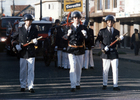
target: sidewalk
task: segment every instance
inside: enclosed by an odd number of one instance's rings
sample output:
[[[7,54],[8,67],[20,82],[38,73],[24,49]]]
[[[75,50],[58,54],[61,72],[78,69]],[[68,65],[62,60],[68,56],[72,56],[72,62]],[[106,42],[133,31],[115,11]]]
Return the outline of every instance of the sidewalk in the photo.
[[[119,58],[119,59],[124,60],[131,62],[138,63],[140,64],[140,54],[137,56],[134,55],[134,50],[132,50],[129,48],[118,48]],[[96,47],[95,47],[93,51],[94,54],[97,55],[98,55],[99,51],[100,53],[100,48]]]

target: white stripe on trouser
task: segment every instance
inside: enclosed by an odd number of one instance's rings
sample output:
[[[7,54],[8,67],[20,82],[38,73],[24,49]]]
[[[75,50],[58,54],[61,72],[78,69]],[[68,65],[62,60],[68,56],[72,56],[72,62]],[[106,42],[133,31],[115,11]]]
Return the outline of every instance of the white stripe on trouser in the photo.
[[[58,60],[57,58],[58,62],[58,67],[61,67],[62,65],[62,50],[57,50],[57,56]]]
[[[20,80],[21,88],[26,88],[26,82],[28,86],[28,90],[29,89],[33,88],[34,78],[34,70],[35,62],[35,58],[34,57],[32,58],[27,58],[29,59],[21,58],[20,59]]]
[[[94,67],[94,63],[93,59],[92,50],[85,50],[84,58],[83,63],[84,61],[83,66],[84,67],[87,69],[88,69],[88,65],[92,66],[93,67]]]
[[[93,58],[92,50],[93,49],[89,50],[89,63],[91,67],[94,67],[94,63]]]
[[[114,60],[106,59],[102,59],[103,63],[103,85],[107,85],[108,79],[108,72],[111,64],[112,68],[113,78],[113,85],[114,87],[118,87],[118,61],[119,63],[118,59],[112,59]]]
[[[69,66],[68,53],[67,52],[62,52],[62,67],[66,69],[70,67]]]
[[[83,60],[83,55],[79,55],[69,54],[68,55],[70,66],[70,74],[71,88],[77,88],[75,87],[80,85],[81,74],[82,72]]]

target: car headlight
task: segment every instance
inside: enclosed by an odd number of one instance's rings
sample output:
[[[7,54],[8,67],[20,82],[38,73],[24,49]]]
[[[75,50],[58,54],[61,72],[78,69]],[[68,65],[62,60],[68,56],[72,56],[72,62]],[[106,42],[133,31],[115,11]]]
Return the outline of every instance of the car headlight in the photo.
[[[0,42],[4,42],[8,39],[6,37],[0,37]]]

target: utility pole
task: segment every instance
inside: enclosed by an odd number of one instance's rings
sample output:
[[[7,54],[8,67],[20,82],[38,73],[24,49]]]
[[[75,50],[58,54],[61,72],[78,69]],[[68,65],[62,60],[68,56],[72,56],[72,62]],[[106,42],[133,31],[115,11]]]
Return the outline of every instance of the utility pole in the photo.
[[[62,20],[62,0],[61,1],[61,22]]]
[[[42,20],[42,0],[40,0],[40,20]]]
[[[89,0],[85,0],[86,2],[86,11],[85,9],[86,13],[86,20],[89,21]]]
[[[3,7],[2,4],[3,6],[2,2],[4,1],[1,0],[1,12],[3,15]]]
[[[13,12],[12,16],[15,16],[15,5],[14,0],[13,1]]]

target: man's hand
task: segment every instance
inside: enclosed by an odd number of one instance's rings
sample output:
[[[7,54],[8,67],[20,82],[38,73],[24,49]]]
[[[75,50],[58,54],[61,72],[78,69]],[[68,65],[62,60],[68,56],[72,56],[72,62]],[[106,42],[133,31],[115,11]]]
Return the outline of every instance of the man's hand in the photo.
[[[57,51],[58,46],[55,46],[55,51]]]
[[[124,38],[123,34],[122,36],[121,34],[119,38],[121,39],[119,40],[121,40],[125,39]]]
[[[21,45],[22,44],[18,44],[15,46],[18,51],[22,50]]]
[[[63,48],[63,50],[66,50],[66,48]]]
[[[68,32],[67,36],[68,36],[72,33],[72,29],[69,29]]]
[[[85,36],[87,36],[87,34],[86,30],[81,30],[82,34]]]
[[[34,45],[35,44],[39,43],[38,42],[36,38],[34,39],[33,40]]]
[[[108,46],[105,46],[104,50],[107,52],[108,50],[109,52],[109,50]]]

